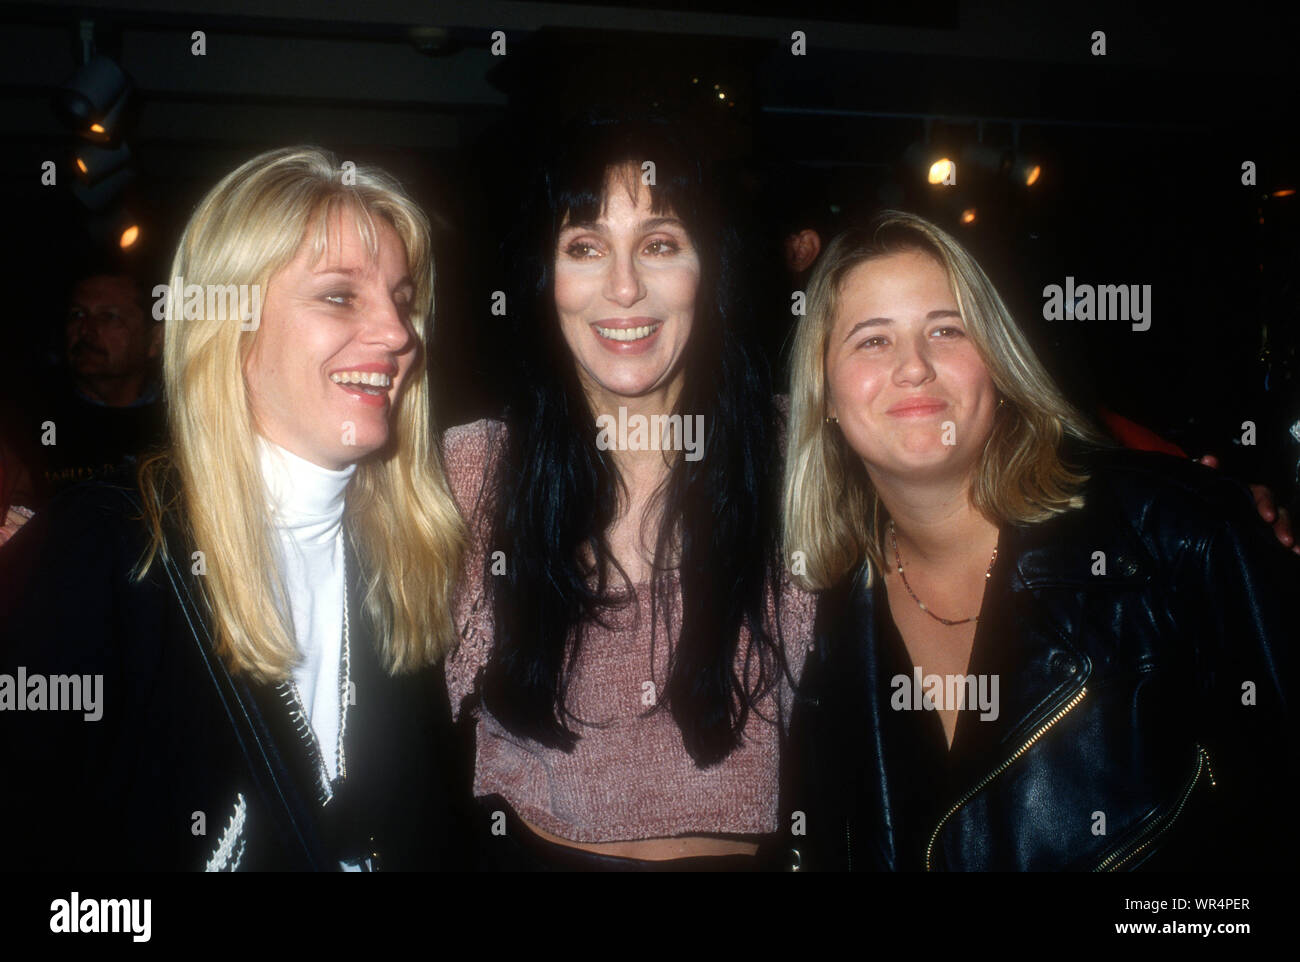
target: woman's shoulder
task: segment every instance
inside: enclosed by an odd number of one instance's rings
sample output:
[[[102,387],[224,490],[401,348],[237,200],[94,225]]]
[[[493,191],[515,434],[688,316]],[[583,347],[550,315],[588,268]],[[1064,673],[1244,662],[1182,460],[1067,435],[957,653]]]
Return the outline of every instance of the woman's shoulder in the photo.
[[[117,483],[104,481],[88,481],[73,485],[61,491],[31,517],[6,545],[1,556],[11,558],[40,546],[61,545],[88,545],[103,542],[106,537],[118,540],[143,531],[142,507],[138,489]]]
[[[148,545],[148,530],[137,494],[130,488],[106,482],[87,482],[66,489],[40,509],[0,550],[0,638],[16,644],[23,636],[34,641],[54,636],[66,645],[91,644],[106,627],[97,623],[123,612],[153,589],[149,586],[132,584],[131,572]]]
[[[1258,520],[1248,488],[1230,475],[1188,459],[1156,452],[1121,449],[1093,452],[1084,460],[1089,479],[1084,495],[1099,495],[1137,521],[1150,523],[1167,516],[1182,523],[1216,525],[1227,516],[1244,515]]]
[[[504,421],[494,418],[485,418],[479,420],[450,427],[443,433],[442,444],[443,456],[449,470],[462,467],[483,467],[498,453],[506,438],[506,426]]]
[[[1259,516],[1249,488],[1228,474],[1187,459],[1155,452],[1124,450],[1090,452],[1081,462],[1089,477],[1083,492],[1084,506],[1066,525],[1093,539],[1121,525],[1135,533],[1151,555],[1167,559],[1205,548],[1212,542],[1226,536],[1233,540],[1257,542],[1267,550],[1269,541],[1281,552],[1267,525]]]
[[[487,418],[447,428],[442,437],[442,453],[444,465],[453,495],[462,512],[472,511],[479,502],[486,487],[491,468],[501,454],[506,437],[506,424],[499,419]]]
[[[505,422],[498,418],[483,418],[474,421],[456,425],[445,429],[443,436],[443,446],[446,451],[461,451],[478,446],[486,446],[495,437],[505,433]]]

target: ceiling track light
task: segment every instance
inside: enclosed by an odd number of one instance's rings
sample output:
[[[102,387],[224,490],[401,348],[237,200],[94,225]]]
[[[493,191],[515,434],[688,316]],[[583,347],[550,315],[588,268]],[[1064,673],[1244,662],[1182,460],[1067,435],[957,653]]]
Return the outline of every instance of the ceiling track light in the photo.
[[[55,108],[61,120],[88,141],[105,144],[113,142],[119,136],[122,121],[132,90],[132,84],[117,64],[105,56],[97,55],[80,67],[73,76],[56,94]]]
[[[76,145],[73,157],[73,164],[76,174],[72,189],[74,196],[90,210],[100,211],[112,204],[128,185],[134,176],[129,148],[123,145],[113,149],[87,144]]]
[[[79,65],[73,75],[57,91],[54,98],[54,108],[61,121],[85,140],[103,144],[116,142],[119,138],[133,90],[132,81],[114,59],[97,49],[97,38],[103,40],[105,31],[92,20],[81,20],[78,24],[78,39]]]

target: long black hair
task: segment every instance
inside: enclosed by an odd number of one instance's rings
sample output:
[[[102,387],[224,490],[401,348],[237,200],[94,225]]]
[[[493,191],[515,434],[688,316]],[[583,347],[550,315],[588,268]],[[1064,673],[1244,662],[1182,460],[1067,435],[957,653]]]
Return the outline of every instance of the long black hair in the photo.
[[[508,305],[517,363],[506,410],[508,440],[496,478],[494,547],[507,555],[505,576],[483,575],[494,590],[495,646],[483,678],[483,704],[508,731],[569,751],[577,739],[566,703],[568,685],[587,624],[600,623],[616,603],[607,589],[619,578],[633,599],[635,589],[612,553],[606,536],[616,517],[623,483],[609,453],[598,448],[594,417],[558,321],[554,292],[555,251],[566,216],[574,222],[595,221],[603,210],[610,171],[652,160],[656,174],[649,195],[656,215],[671,212],[684,223],[700,256],[701,270],[692,330],[681,361],[684,381],[676,413],[704,414],[706,431],[700,459],[677,458],[657,494],[663,519],[656,541],[651,615],[672,609],[670,568],[676,563],[683,608],[676,640],[669,625],[668,679],[655,710],[667,707],[681,731],[685,748],[700,768],[719,762],[738,746],[749,714],[785,668],[780,647],[764,624],[765,593],[777,568],[775,512],[779,466],[775,461],[770,376],[741,340],[738,239],[720,215],[719,197],[706,180],[706,164],[686,150],[674,127],[664,121],[586,122],[566,131],[534,179],[506,253],[517,291]],[[746,652],[738,651],[742,624],[750,634]]]

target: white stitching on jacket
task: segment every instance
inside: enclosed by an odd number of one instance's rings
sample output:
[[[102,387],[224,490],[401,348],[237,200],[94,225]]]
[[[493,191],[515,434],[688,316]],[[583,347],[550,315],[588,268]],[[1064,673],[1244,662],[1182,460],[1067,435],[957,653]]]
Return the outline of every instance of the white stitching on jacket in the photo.
[[[242,859],[247,841],[242,836],[246,814],[246,804],[243,794],[238,793],[234,810],[214,852],[205,865],[205,872],[236,871]]]

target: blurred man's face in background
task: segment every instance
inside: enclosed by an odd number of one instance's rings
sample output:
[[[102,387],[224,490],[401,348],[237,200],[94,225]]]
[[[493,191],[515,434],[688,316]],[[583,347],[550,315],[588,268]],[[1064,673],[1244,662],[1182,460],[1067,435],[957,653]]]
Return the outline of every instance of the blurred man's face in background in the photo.
[[[147,317],[138,300],[135,284],[129,277],[100,275],[83,279],[74,289],[65,328],[65,347],[70,368],[80,388],[108,403],[130,403],[135,397],[122,398],[122,392],[138,395],[147,374],[149,361],[159,353],[160,341],[158,327]]]

